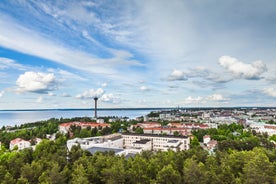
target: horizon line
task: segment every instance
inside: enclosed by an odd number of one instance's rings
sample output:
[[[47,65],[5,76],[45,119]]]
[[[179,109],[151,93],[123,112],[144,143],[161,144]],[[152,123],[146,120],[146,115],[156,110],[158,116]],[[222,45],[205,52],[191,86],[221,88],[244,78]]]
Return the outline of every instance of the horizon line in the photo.
[[[134,107],[110,108],[97,108],[97,110],[137,110],[163,110],[168,109],[168,110],[187,109],[226,109],[243,108],[249,108],[247,109],[254,108],[270,108],[275,109],[276,107],[276,106],[238,106],[220,107],[213,107],[204,106],[200,107]],[[36,109],[0,109],[0,111],[45,111],[58,110],[62,111],[63,110],[95,110],[95,108],[40,108]]]

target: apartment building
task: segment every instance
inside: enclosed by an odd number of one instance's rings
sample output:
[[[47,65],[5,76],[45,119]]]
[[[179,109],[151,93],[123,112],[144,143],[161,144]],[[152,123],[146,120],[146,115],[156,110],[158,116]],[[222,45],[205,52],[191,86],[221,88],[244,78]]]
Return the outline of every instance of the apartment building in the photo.
[[[15,146],[17,146],[19,151],[20,150],[27,148],[30,148],[31,146],[31,145],[30,141],[26,141],[26,140],[19,138],[17,138],[11,141],[10,142],[10,150],[13,150]]]
[[[151,134],[122,134],[124,148],[140,149],[147,150],[151,150],[158,151],[156,150],[166,151],[170,149],[175,150],[173,151],[180,150],[188,150],[190,147],[190,138],[187,136],[180,136],[182,137],[174,136],[163,136]]]

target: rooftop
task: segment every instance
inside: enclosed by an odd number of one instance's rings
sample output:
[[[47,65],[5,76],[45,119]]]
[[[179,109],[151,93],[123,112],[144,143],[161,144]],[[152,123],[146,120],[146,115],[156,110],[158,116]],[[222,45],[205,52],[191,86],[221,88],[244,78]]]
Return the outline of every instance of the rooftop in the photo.
[[[149,142],[151,140],[147,139],[140,139],[142,140],[138,140],[132,143],[139,144],[145,144]]]
[[[118,148],[112,148],[98,147],[93,147],[86,149],[92,154],[96,153],[97,152],[106,152],[113,151],[116,153],[114,154],[119,153],[123,151],[124,151],[124,149]]]

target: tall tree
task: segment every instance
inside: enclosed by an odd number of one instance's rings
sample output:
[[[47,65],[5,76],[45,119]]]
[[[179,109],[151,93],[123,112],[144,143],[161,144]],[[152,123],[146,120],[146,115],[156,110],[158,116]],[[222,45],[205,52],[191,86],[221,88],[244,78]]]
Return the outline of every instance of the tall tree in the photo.
[[[275,167],[271,162],[270,163],[268,158],[263,151],[259,149],[255,149],[254,152],[255,153],[253,157],[246,163],[243,169],[244,173],[243,178],[244,179],[244,183],[249,184],[258,184],[271,183],[275,183],[276,181],[276,176]]]
[[[204,168],[204,164],[201,162],[198,163],[195,159],[192,158],[188,158],[184,163],[184,182],[188,184],[192,184],[197,183],[197,184],[206,183],[206,173]]]
[[[89,181],[87,177],[86,171],[82,164],[78,165],[74,165],[76,164],[73,165],[75,166],[72,173],[72,177],[71,184],[89,184]]]
[[[167,165],[160,170],[157,175],[157,179],[156,180],[158,184],[178,184],[182,183],[181,181],[181,177],[178,171],[174,169],[172,165],[170,164],[168,165]]]

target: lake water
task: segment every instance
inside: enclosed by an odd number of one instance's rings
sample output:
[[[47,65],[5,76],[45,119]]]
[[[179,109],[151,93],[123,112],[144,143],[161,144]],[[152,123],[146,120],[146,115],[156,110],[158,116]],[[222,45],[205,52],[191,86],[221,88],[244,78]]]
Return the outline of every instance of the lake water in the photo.
[[[84,110],[34,110],[18,111],[14,110],[10,111],[0,111],[0,127],[10,125],[8,126],[21,125],[19,124],[34,122],[42,120],[47,120],[51,118],[63,118],[84,117],[93,117],[94,115],[94,110],[90,110],[86,109]],[[111,110],[105,110],[99,109],[97,115],[98,113],[98,117],[109,116],[125,117],[134,118],[145,115],[151,112],[154,109],[129,109],[117,110],[119,109]]]

